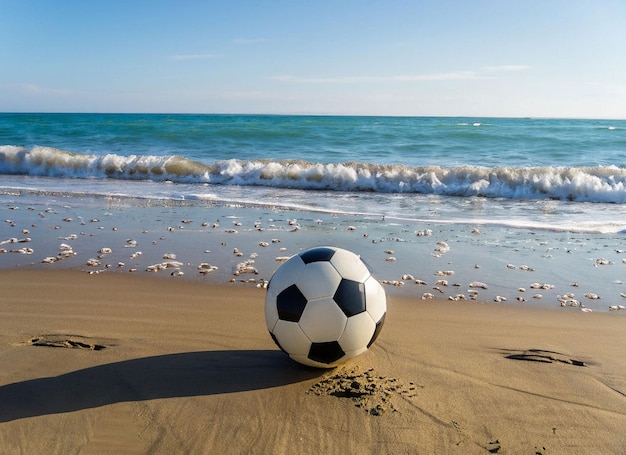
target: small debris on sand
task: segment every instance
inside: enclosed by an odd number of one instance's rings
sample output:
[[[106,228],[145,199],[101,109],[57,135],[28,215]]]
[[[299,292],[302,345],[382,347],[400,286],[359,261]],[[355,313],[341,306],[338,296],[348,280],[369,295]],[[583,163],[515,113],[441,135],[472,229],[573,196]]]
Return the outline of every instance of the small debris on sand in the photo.
[[[320,396],[331,396],[349,399],[358,408],[362,409],[372,416],[380,416],[389,412],[397,412],[392,402],[394,396],[403,396],[409,398],[415,396],[417,387],[412,381],[406,386],[396,378],[379,375],[371,368],[363,372],[359,371],[358,368],[348,369],[344,368],[326,375],[317,383],[310,387],[307,392]]]

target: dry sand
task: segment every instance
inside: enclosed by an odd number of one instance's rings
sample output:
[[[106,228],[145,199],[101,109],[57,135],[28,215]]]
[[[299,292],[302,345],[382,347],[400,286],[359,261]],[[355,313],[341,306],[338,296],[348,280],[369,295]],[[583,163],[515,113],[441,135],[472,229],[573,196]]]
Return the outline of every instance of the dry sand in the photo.
[[[391,297],[384,329],[371,351],[335,370],[312,370],[294,363],[276,348],[264,327],[264,290],[114,273],[91,275],[73,270],[1,270],[0,277],[0,454],[204,453],[211,454],[330,454],[335,453],[410,454],[475,453],[544,454],[626,454],[626,319],[614,313],[580,313],[472,302],[426,301]]]

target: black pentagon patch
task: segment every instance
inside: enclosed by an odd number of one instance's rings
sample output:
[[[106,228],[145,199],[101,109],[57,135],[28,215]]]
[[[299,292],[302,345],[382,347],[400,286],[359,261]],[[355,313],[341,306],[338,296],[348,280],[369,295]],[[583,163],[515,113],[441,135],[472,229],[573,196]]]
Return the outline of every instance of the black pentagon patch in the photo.
[[[376,327],[373,335],[367,346],[368,349],[375,341],[379,335],[382,329],[386,315],[386,312],[376,324]]]
[[[330,364],[342,358],[345,354],[341,347],[337,341],[330,342],[322,342],[312,343],[309,351],[308,358],[311,360],[326,364]]]
[[[333,299],[342,310],[347,317],[350,317],[366,310],[365,291],[364,284],[356,281],[346,279],[342,279],[338,286],[333,298]]]
[[[335,250],[329,248],[321,247],[317,247],[300,253],[300,257],[305,264],[321,261],[329,261],[335,253]]]
[[[273,340],[279,349],[285,353],[288,354],[286,350],[281,346],[276,337],[272,332],[269,332]]]
[[[295,284],[285,289],[278,294],[276,301],[278,314],[280,319],[293,322],[298,322],[307,304],[307,300]]]

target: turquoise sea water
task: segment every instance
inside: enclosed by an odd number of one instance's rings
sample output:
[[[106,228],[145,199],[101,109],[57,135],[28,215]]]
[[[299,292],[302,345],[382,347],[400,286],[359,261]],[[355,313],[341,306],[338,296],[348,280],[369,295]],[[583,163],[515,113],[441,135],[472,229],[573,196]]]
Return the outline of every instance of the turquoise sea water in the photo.
[[[553,307],[578,302],[575,307],[604,311],[626,303],[626,121],[534,119],[346,117],[227,115],[0,114],[0,208],[4,221],[0,226],[0,267],[76,267],[93,271],[92,258],[101,257],[100,247],[111,247],[114,253],[104,256],[101,268],[147,271],[168,253],[176,253],[186,278],[231,282],[243,259],[233,253],[234,248],[248,255],[243,258],[254,263],[256,279],[269,279],[280,263],[275,259],[323,243],[354,250],[370,263],[378,278],[393,284],[386,291],[418,297],[428,293],[444,299],[470,295],[475,283],[484,283],[488,289],[480,288],[480,299]],[[220,267],[207,278],[196,269],[205,260]],[[47,264],[49,258],[63,257],[63,261]],[[412,284],[411,275],[428,284]],[[143,256],[130,255],[137,248]]]
[[[234,115],[98,114],[0,114],[0,191],[24,190],[60,194],[89,194],[181,200],[222,201],[249,204],[260,203],[332,212],[354,212],[417,220],[436,220],[451,223],[492,223],[520,227],[591,232],[621,232],[626,225],[626,121],[424,117],[416,118]]]

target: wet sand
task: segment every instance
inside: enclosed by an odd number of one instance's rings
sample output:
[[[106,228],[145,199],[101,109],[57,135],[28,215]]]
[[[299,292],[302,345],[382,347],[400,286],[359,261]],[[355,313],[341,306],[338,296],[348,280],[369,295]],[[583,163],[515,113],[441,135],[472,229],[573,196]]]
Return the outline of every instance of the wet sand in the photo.
[[[626,371],[624,318],[612,312],[583,313],[476,302],[427,301],[391,296],[384,330],[370,351],[333,370],[308,369],[293,362],[275,347],[265,328],[263,308],[265,293],[262,288],[165,279],[150,275],[113,273],[89,274],[76,270],[1,270],[0,319],[0,445],[3,453],[470,453],[616,454],[626,452]]]
[[[452,225],[411,222],[380,217],[280,210],[275,207],[246,207],[195,202],[172,202],[101,198],[9,197],[1,196],[0,251],[0,269],[76,269],[88,273],[117,273],[160,276],[172,280],[187,280],[219,285],[235,283],[247,287],[263,287],[286,258],[304,249],[322,245],[331,245],[354,251],[366,261],[390,295],[422,300],[432,298],[457,301],[481,300],[525,307],[556,308],[563,312],[600,311],[625,315],[626,295],[626,254],[620,234],[592,234],[540,231],[493,226]]]

